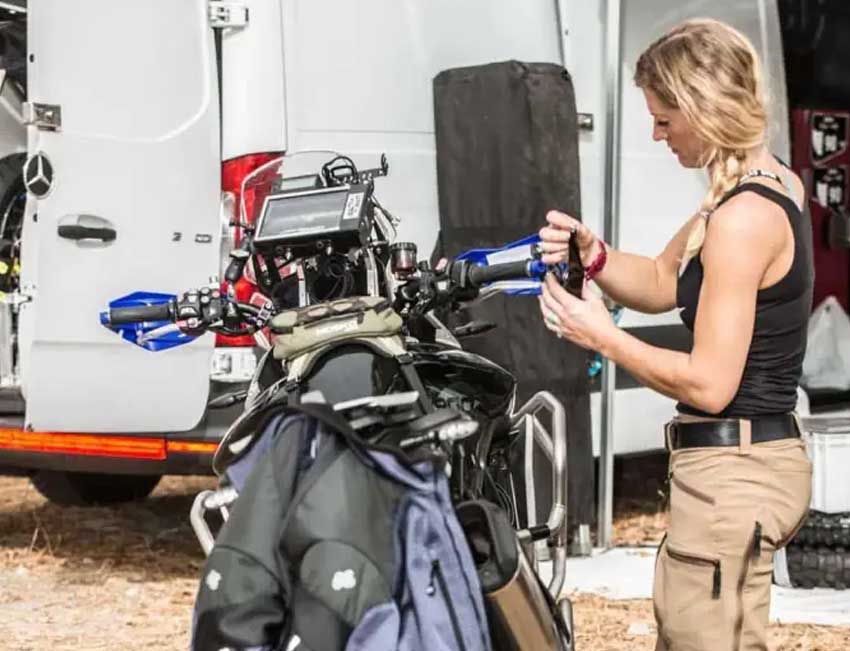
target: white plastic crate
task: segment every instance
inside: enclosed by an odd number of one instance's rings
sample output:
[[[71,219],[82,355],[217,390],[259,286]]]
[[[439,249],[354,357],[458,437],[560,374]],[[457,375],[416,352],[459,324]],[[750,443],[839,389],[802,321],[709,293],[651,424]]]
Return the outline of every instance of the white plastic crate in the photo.
[[[813,465],[812,496],[811,509],[827,513],[850,512],[850,417],[824,416],[803,418],[802,422],[807,450]]]

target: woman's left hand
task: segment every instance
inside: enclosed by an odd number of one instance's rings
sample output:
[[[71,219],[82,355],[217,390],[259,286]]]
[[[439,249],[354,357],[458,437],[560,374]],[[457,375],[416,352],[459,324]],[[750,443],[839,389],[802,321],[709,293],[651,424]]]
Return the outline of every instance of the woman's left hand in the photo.
[[[570,294],[560,285],[552,274],[547,274],[539,300],[546,328],[584,348],[599,351],[617,327],[601,298],[589,292],[585,283],[581,299]]]

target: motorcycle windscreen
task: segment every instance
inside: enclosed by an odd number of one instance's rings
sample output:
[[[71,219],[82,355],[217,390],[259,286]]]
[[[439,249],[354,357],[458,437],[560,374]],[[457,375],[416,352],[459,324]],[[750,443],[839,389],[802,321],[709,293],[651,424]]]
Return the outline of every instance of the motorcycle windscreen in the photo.
[[[37,430],[96,432],[180,431],[190,429],[202,418],[208,396],[213,337],[210,333],[186,345],[155,352],[135,346],[101,325],[99,315],[113,299],[139,291],[175,294],[208,282],[219,270],[220,208],[220,162],[218,92],[213,34],[208,22],[206,0],[146,0],[142,2],[89,1],[33,0],[29,4],[29,101],[60,106],[62,127],[53,131],[30,125],[28,136],[33,175],[41,171],[48,179],[30,185],[22,257],[22,284],[31,288],[34,299],[22,307],[20,323],[22,386],[26,403],[26,424]]]

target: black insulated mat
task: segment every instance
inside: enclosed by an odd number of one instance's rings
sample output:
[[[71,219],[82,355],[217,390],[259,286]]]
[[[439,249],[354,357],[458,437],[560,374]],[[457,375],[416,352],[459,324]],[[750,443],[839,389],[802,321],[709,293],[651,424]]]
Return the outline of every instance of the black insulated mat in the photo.
[[[557,64],[510,61],[442,71],[433,82],[440,219],[440,233],[432,259],[454,256],[470,248],[500,246],[540,230],[549,209],[556,208],[581,218],[577,118],[573,85],[569,72]],[[543,324],[536,297],[498,296],[460,314],[452,326],[473,319],[495,322],[499,328],[483,336],[463,340],[464,347],[500,363],[516,375],[519,385],[518,404],[541,389],[551,391],[566,407],[569,451],[568,510],[571,526],[593,521],[593,466],[587,369],[589,353],[554,336]],[[549,473],[536,473],[538,517],[545,517],[551,497]]]

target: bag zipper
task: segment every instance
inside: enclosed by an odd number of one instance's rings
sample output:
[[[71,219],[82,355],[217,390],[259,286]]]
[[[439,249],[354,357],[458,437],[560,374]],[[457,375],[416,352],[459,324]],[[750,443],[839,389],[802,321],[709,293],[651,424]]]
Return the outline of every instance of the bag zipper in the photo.
[[[713,497],[686,484],[671,472],[670,477],[675,485],[685,492],[696,498],[708,503],[714,505],[716,501]]]
[[[462,634],[459,621],[444,576],[439,559],[433,559],[432,564],[430,582],[426,593],[430,596],[435,595],[434,578],[436,577],[437,582],[444,598],[446,602],[454,634],[459,647],[460,651],[467,651]]]
[[[716,600],[720,598],[721,584],[721,565],[720,560],[708,558],[678,551],[670,547],[668,542],[666,549],[669,556],[682,562],[694,564],[710,565],[714,567],[712,587],[712,599]]]

